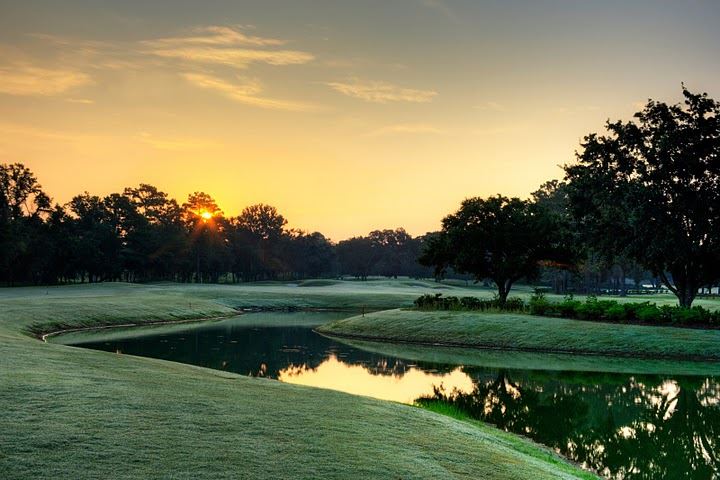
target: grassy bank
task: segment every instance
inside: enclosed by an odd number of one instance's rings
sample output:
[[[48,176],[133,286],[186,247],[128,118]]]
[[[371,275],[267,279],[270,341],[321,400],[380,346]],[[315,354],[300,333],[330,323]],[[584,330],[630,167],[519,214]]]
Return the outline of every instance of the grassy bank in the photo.
[[[322,333],[349,338],[380,341],[443,344],[452,346],[493,348],[537,352],[547,352],[654,358],[715,360],[720,359],[720,331],[612,324],[516,314],[465,312],[432,312],[396,309],[352,317],[325,325],[319,328]]]
[[[383,355],[397,357],[412,361],[473,367],[503,369],[564,371],[638,374],[696,376],[713,376],[720,375],[720,363],[716,360],[693,361],[687,360],[615,357],[604,355],[584,355],[519,351],[505,351],[488,349],[453,347],[433,347],[408,343],[373,342],[335,337],[340,341],[353,347]]]
[[[172,363],[40,342],[26,334],[91,325],[118,324],[227,315],[244,306],[291,306],[369,308],[405,305],[417,295],[417,287],[342,285],[315,287],[259,286],[247,287],[202,287],[109,285],[9,290],[0,292],[0,478],[479,478],[500,479],[593,477],[533,443],[481,424],[471,424],[413,407]]]

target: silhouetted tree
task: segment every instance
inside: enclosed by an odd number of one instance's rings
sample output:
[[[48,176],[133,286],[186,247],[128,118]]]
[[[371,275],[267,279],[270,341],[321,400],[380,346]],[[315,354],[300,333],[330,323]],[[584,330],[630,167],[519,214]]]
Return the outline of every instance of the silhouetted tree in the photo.
[[[676,106],[650,100],[643,110],[634,115],[635,121],[607,123],[607,135],[591,134],[585,137],[576,163],[565,167],[571,205],[580,225],[597,250],[608,256],[623,256],[652,271],[676,295],[681,306],[690,307],[700,287],[715,283],[720,279],[720,184],[720,104],[704,94],[694,94],[683,87],[684,103]]]
[[[280,215],[275,207],[264,204],[257,204],[245,208],[237,219],[237,224],[263,240],[278,240],[283,233],[284,227],[287,223],[286,219]]]
[[[39,269],[45,254],[38,243],[44,234],[42,216],[50,210],[50,200],[31,171],[22,164],[15,164],[0,164],[0,278],[11,284],[17,281],[37,281],[42,275]]]
[[[415,262],[417,257],[412,255],[413,253],[411,244],[412,238],[402,227],[394,230],[387,229],[371,231],[368,237],[374,251],[373,258],[374,268],[380,275],[397,278],[397,276],[407,271],[408,262]]]
[[[337,253],[341,268],[341,274],[345,274],[354,276],[359,279],[366,280],[370,274],[375,256],[372,241],[366,237],[355,237],[339,242],[337,246]]]
[[[73,218],[72,222],[73,226],[75,257],[77,261],[77,269],[81,275],[81,279],[87,278],[89,282],[119,279],[122,271],[121,253],[122,241],[118,233],[119,221],[103,199],[86,193],[76,196],[68,203],[68,208]]]
[[[425,251],[419,260],[422,264],[436,267],[436,275],[441,276],[449,266],[458,272],[472,274],[478,282],[488,277],[497,285],[499,301],[504,303],[514,283],[523,278],[533,278],[538,274],[540,262],[566,260],[567,248],[563,243],[562,228],[559,224],[558,217],[536,203],[515,198],[509,198],[498,195],[487,199],[477,198],[465,199],[457,212],[444,218],[442,232],[429,240]]]
[[[188,245],[186,232],[182,219],[182,210],[174,199],[169,198],[167,194],[150,185],[142,184],[136,188],[126,188],[123,194],[132,204],[136,212],[143,220],[135,223],[134,228],[130,241],[132,251],[137,255],[138,265],[126,265],[133,273],[133,280],[166,279],[173,279],[175,274],[183,268],[183,260],[187,254]]]
[[[228,260],[227,246],[225,236],[226,222],[220,209],[213,198],[204,192],[195,192],[189,196],[187,201],[182,205],[182,215],[190,235],[189,241],[190,257],[194,259],[194,266],[195,274],[193,279],[197,282],[217,282],[221,273],[229,270],[226,264]]]
[[[315,232],[310,234],[300,231],[293,231],[285,235],[285,243],[284,256],[286,260],[287,271],[294,273],[297,278],[309,278],[327,276],[332,276],[335,270],[335,252],[332,243],[319,232]]]

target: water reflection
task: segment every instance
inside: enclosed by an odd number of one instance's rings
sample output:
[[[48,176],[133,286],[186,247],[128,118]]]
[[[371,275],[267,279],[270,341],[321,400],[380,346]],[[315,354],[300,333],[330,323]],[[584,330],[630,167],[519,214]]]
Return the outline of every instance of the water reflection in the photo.
[[[363,365],[347,363],[338,359],[335,355],[331,356],[315,368],[311,368],[306,365],[291,365],[279,372],[278,379],[283,382],[337,390],[349,393],[405,403],[413,403],[418,398],[436,390],[470,393],[475,389],[472,379],[458,367],[448,373],[431,373],[416,367],[410,367],[401,374],[384,374],[377,371],[386,369],[387,361],[381,362],[375,372]]]
[[[453,356],[437,357],[437,350],[413,350],[414,361],[389,354],[372,352],[330,340],[313,332],[311,326],[345,314],[277,314],[250,315],[193,328],[181,329],[109,341],[84,341],[76,344],[92,348],[165,359],[250,375],[276,378],[286,382],[333,389],[407,403],[423,396],[453,403],[474,417],[494,424],[503,429],[525,435],[554,449],[584,466],[611,478],[645,479],[720,478],[720,376],[647,375],[470,367],[452,362]],[[418,361],[424,358],[443,358],[442,363]]]
[[[475,418],[492,423],[506,430],[523,434],[556,450],[572,460],[609,478],[644,479],[669,478],[687,478],[708,479],[720,476],[720,384],[716,378],[684,378],[668,379],[660,376],[586,375],[540,372],[499,371],[492,375],[484,369],[473,369],[469,374],[476,380],[473,392],[437,392],[429,398],[450,402]]]

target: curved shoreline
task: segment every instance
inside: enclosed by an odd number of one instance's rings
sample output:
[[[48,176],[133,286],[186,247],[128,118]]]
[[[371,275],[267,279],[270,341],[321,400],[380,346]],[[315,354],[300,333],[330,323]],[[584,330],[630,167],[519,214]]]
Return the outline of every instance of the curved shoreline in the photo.
[[[448,312],[427,312],[399,309],[394,309],[353,317],[317,327],[316,332],[330,337],[369,342],[501,351],[651,360],[670,360],[694,362],[720,362],[720,332],[713,330],[678,329],[670,327],[653,327],[633,325],[616,325],[556,318],[504,313]]]
[[[136,323],[114,324],[62,329],[42,334],[40,333],[33,336],[38,339],[46,343],[48,338],[68,333],[73,333],[87,331],[112,329],[117,328],[127,328],[149,326],[168,325],[190,323],[199,323],[214,320],[220,320],[230,318],[241,315],[246,312],[239,312],[235,315],[227,315],[208,317],[200,317],[192,319],[172,320],[163,320],[148,322]]]
[[[562,349],[551,349],[528,347],[508,347],[478,343],[445,342],[439,341],[407,340],[384,337],[345,333],[327,332],[317,329],[312,330],[325,337],[372,342],[387,344],[395,344],[412,345],[432,347],[461,348],[492,351],[537,353],[571,355],[586,356],[597,356],[611,358],[621,358],[651,360],[675,360],[720,362],[720,356],[711,357],[699,356],[648,355],[637,355],[622,353],[614,353],[590,351],[581,351]]]
[[[119,328],[127,328],[149,326],[155,326],[181,324],[188,323],[199,323],[214,320],[221,320],[250,313],[277,312],[286,312],[290,313],[295,312],[354,312],[357,310],[339,307],[333,307],[321,308],[317,307],[299,308],[250,307],[238,307],[235,313],[227,315],[200,317],[187,319],[171,320],[160,320],[148,322],[115,324],[101,324],[94,326],[61,329],[52,331],[46,333],[38,332],[29,332],[34,337],[46,343],[48,338],[68,333]]]

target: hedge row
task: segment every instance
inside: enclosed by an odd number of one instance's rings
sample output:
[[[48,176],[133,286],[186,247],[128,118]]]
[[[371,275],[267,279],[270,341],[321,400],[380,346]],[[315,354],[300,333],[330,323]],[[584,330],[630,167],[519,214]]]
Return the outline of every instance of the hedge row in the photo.
[[[523,300],[519,298],[509,298],[503,306],[498,299],[480,299],[476,297],[467,297],[444,296],[438,293],[434,295],[430,294],[423,295],[414,301],[415,307],[422,310],[451,310],[464,311],[468,310],[479,311],[497,311],[524,312],[527,310],[527,306]]]
[[[534,315],[619,323],[642,323],[660,325],[693,326],[720,326],[720,312],[708,310],[699,306],[688,308],[666,305],[658,306],[649,302],[634,302],[622,303],[612,300],[599,300],[594,297],[588,297],[584,302],[567,296],[562,302],[551,302],[541,293],[537,293],[526,302],[519,298],[509,298],[504,305],[497,299],[479,299],[475,297],[445,297],[440,294],[422,296],[415,300],[415,307],[422,310],[459,310],[513,312],[528,313]]]

